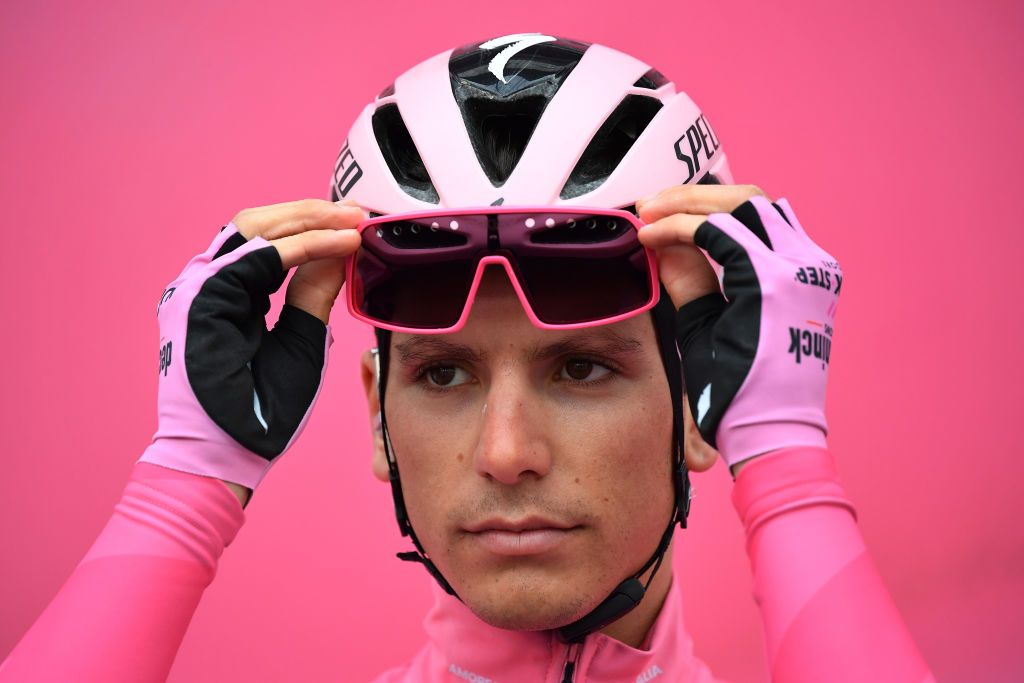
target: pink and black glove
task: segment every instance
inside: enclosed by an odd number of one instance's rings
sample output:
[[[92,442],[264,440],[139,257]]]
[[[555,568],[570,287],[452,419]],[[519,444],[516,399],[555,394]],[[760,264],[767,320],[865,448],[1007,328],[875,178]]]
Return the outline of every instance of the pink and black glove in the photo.
[[[824,446],[827,427],[824,412],[825,392],[837,301],[842,284],[842,271],[836,260],[809,239],[785,198],[773,203],[759,195],[741,204],[731,214],[713,213],[695,232],[693,241],[723,268],[722,282],[725,299],[718,292],[694,300],[679,309],[677,331],[690,405],[702,438],[718,450],[730,466],[760,454],[790,446]]]
[[[285,303],[273,331],[266,328],[265,317],[270,307],[269,295],[279,289],[287,276],[278,249],[261,236],[246,239],[232,222],[223,227],[208,249],[191,260],[162,294],[157,311],[161,337],[160,348],[157,433],[139,461],[224,480],[255,489],[274,462],[301,434],[321,388],[333,337],[328,326],[315,316]]]

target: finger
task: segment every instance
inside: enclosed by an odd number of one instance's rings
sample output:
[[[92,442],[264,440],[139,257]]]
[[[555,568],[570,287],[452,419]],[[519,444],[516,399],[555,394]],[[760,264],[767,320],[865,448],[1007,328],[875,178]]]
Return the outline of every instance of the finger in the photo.
[[[345,270],[346,260],[342,258],[328,258],[311,261],[298,267],[290,280],[286,295],[286,303],[317,317],[326,324],[329,322],[330,312],[345,280]]]
[[[229,228],[230,223],[221,227],[206,251],[195,256],[187,263],[174,282],[183,280],[195,272],[201,269],[213,260],[234,249],[244,244],[246,240],[235,229]]]
[[[363,210],[350,200],[346,200],[336,203],[325,200],[312,198],[245,209],[237,214],[233,220],[239,232],[248,239],[257,236],[272,240],[312,230],[353,228],[366,217]]]
[[[693,215],[682,213],[675,213],[643,226],[638,233],[638,239],[645,246],[652,249],[657,249],[676,244],[693,244],[695,232],[707,217],[703,215]]]
[[[756,254],[771,254],[771,245],[764,234],[757,234],[746,224],[737,218],[735,214],[749,211],[756,214],[756,210],[749,204],[745,204],[731,214],[715,214],[699,226],[693,238],[696,245],[708,253],[709,257],[725,269],[725,295],[731,297],[729,290],[730,268],[734,269],[734,277],[741,273],[753,273],[751,258]]]
[[[719,280],[710,263],[701,251],[694,246],[679,244],[657,250],[658,269],[660,278],[669,294],[676,309],[695,299],[707,294],[720,291]]]
[[[351,255],[358,247],[361,241],[359,233],[354,230],[315,229],[271,241],[272,245],[276,247],[280,255],[283,268],[287,270],[318,259],[339,258]]]
[[[767,197],[766,193],[755,185],[698,185],[677,185],[666,189],[651,198],[638,201],[636,205],[639,217],[645,222],[650,223],[675,213],[707,215],[714,213],[728,213],[744,202],[755,196]]]

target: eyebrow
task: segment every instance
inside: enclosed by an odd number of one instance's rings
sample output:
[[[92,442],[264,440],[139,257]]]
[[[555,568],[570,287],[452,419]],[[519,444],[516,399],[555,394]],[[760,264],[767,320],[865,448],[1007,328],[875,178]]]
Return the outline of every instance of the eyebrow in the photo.
[[[621,356],[639,354],[642,350],[643,344],[638,340],[607,329],[595,329],[595,330],[569,336],[549,344],[537,345],[527,349],[527,357],[532,361],[544,360],[581,351],[581,346],[595,353]],[[454,343],[432,335],[416,335],[403,342],[395,344],[395,350],[402,364],[413,364],[440,357],[456,359],[479,363],[487,360],[487,354],[467,345]]]
[[[624,355],[634,355],[642,352],[642,343],[637,339],[621,335],[611,330],[598,328],[581,334],[576,334],[547,345],[540,345],[530,349],[528,356],[532,361],[545,360],[579,351],[583,347],[596,353],[619,356]]]
[[[474,349],[466,345],[454,343],[434,336],[416,335],[406,341],[395,344],[395,350],[403,364],[412,364],[429,360],[439,357],[452,358],[474,362],[480,362],[486,359],[486,354],[478,352]]]

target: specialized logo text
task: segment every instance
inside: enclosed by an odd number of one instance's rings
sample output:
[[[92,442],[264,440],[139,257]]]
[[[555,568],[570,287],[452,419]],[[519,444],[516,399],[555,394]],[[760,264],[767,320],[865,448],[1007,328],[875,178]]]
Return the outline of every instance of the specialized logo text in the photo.
[[[721,145],[718,141],[704,115],[702,113],[678,140],[674,144],[677,158],[684,162],[688,169],[688,176],[681,182],[688,183],[693,179],[701,169],[701,155],[709,162]]]
[[[349,142],[346,138],[344,145],[340,151],[335,165],[333,181],[336,191],[341,198],[345,198],[364,173],[356,160],[355,160],[350,148]]]

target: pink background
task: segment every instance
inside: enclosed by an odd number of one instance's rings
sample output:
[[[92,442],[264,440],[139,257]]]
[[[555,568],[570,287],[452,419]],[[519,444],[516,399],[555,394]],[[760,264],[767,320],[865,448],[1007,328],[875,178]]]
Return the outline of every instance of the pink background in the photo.
[[[241,208],[325,194],[333,159],[356,112],[405,67],[451,46],[513,32],[540,31],[600,42],[635,54],[669,75],[703,107],[730,156],[737,178],[789,198],[813,236],[842,261],[848,280],[840,308],[829,395],[830,439],[877,565],[940,681],[1010,681],[1024,675],[1024,528],[1016,515],[1024,472],[1018,414],[1022,379],[1020,163],[1024,4],[1010,0],[983,3],[873,0],[849,3],[765,2],[521,2],[511,3],[260,2],[234,8],[211,2],[4,3],[0,18],[3,244],[0,424],[5,441],[0,495],[0,657],[5,656],[62,584],[110,515],[130,469],[155,430],[156,302],[165,283]],[[201,605],[172,672],[171,681],[363,680],[408,658],[423,642],[419,622],[429,601],[428,576],[392,557],[406,547],[395,529],[388,490],[371,478],[369,432],[356,371],[357,355],[371,335],[338,307],[328,382],[303,438],[258,490],[244,526]],[[759,627],[738,520],[728,501],[729,480],[722,465],[698,478],[693,518],[676,562],[698,651],[719,675],[739,681],[765,680]]]

